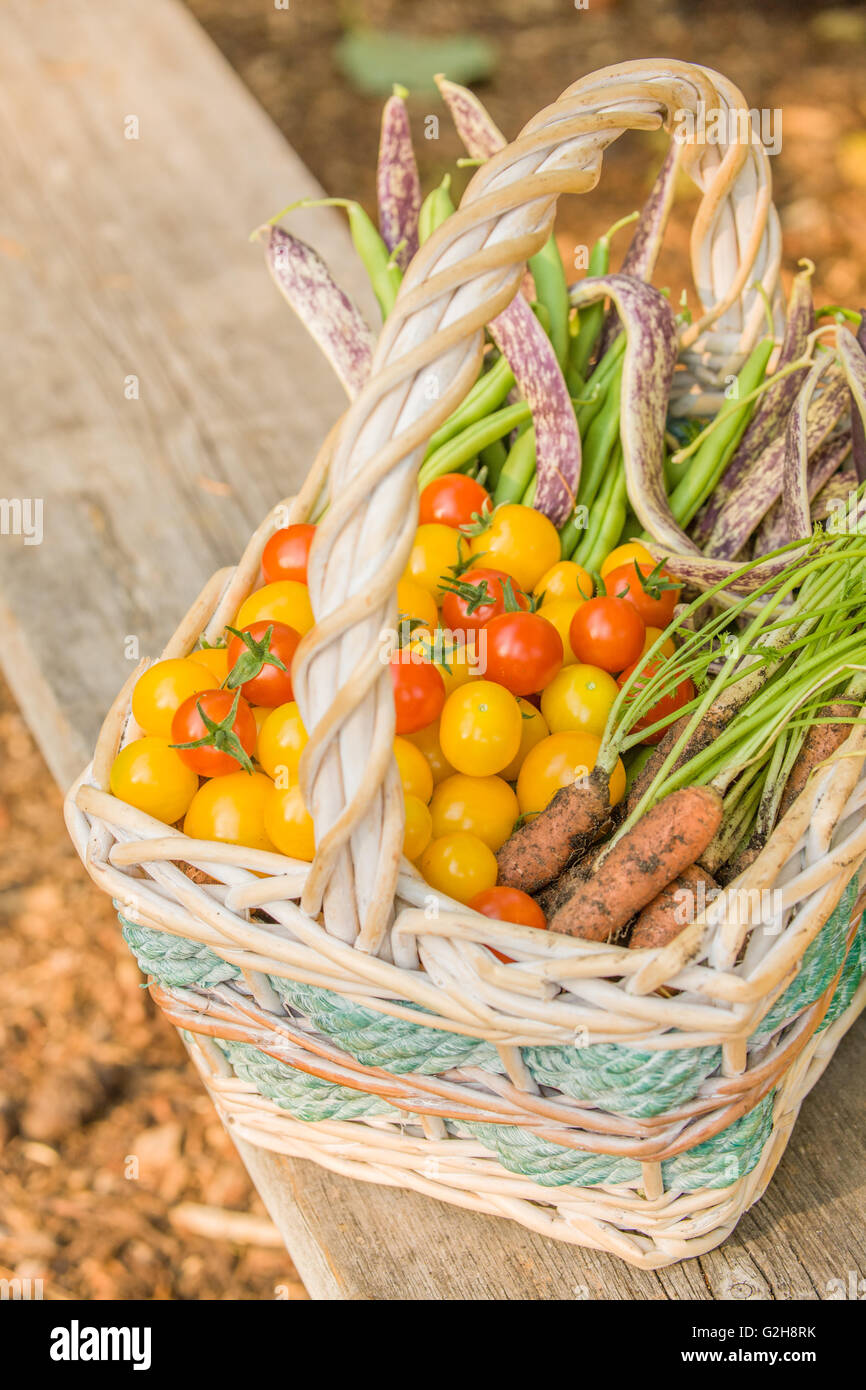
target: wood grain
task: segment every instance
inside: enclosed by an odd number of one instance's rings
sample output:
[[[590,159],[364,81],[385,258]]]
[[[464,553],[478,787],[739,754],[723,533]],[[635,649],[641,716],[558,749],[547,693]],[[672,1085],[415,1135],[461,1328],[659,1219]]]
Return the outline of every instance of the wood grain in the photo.
[[[4,193],[0,256],[4,303],[0,389],[6,433],[2,496],[44,499],[44,541],[29,547],[17,536],[0,536],[0,652],[7,676],[60,784],[77,776],[104,711],[129,672],[128,637],[137,638],[141,655],[154,655],[211,571],[236,558],[250,530],[274,501],[296,487],[340,404],[340,388],[274,290],[246,234],[285,202],[320,190],[182,6],[173,0],[83,0],[65,8],[38,0],[9,0],[0,10],[0,171]],[[418,1195],[366,1185],[240,1144],[238,1148],[314,1299],[345,1300],[815,1299],[829,1296],[831,1280],[866,1275],[866,1157],[858,1140],[866,1097],[866,1028],[862,1019],[843,1043],[804,1112],[769,1192],[719,1251],[654,1274],[633,1270],[606,1256],[551,1242],[504,1221],[464,1212]],[[374,311],[337,215],[310,211],[293,223],[319,250],[374,323]],[[139,140],[124,139],[124,120],[138,116]],[[135,375],[140,398],[125,399],[124,381]]]

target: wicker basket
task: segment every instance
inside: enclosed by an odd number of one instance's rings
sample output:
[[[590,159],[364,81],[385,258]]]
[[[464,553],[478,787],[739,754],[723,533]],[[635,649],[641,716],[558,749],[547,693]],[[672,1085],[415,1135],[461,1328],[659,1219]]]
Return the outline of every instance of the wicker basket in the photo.
[[[379,632],[396,622],[395,591],[417,524],[416,473],[425,442],[479,372],[484,327],[517,293],[525,261],[549,235],[557,194],[594,187],[605,147],[626,129],[670,129],[681,111],[746,111],[742,95],[714,73],[677,63],[651,62],[610,68],[578,82],[475,174],[461,207],[416,255],[379,340],[372,377],[328,439],[299,497],[279,505],[254,535],[237,568],[214,575],[162,655],[185,655],[202,635],[214,641],[258,580],[262,548],[276,526],[307,519],[327,495],[329,506],[317,529],[308,576],[316,625],[298,650],[294,690],[311,739],[302,766],[302,786],[318,832],[315,862],[187,838],[110,796],[108,770],[119,746],[139,734],[129,712],[134,672],[105,720],[93,761],[66,800],[69,831],[91,876],[116,902],[124,932],[163,1010],[180,1027],[225,1125],[252,1143],[369,1181],[407,1187],[653,1268],[704,1252],[721,1242],[771,1179],[800,1104],[865,1001],[866,943],[855,875],[866,854],[864,735],[856,726],[839,761],[816,774],[737,887],[773,890],[773,914],[754,927],[754,893],[726,918],[714,903],[666,947],[639,952],[491,921],[435,894],[401,855],[403,799],[392,754],[393,706],[389,674],[379,659]],[[693,379],[712,390],[737,366],[761,330],[765,306],[753,287],[759,279],[779,306],[780,238],[760,144],[684,145],[681,161],[703,192],[693,234],[693,272],[704,313],[682,336]],[[506,951],[514,963],[500,963],[481,943]]]

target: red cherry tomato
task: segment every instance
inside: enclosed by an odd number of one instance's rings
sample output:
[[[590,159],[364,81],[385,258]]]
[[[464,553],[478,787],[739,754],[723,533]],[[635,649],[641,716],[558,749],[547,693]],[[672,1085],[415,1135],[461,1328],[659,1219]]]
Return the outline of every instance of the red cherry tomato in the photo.
[[[545,916],[539,905],[525,892],[516,888],[504,886],[495,886],[478,892],[470,901],[468,907],[488,917],[503,921],[526,925],[540,929],[545,929],[547,925]],[[492,947],[488,947],[497,958],[505,963],[511,963],[514,959]]]
[[[195,772],[206,777],[220,776],[238,772],[242,768],[252,773],[251,756],[256,746],[257,728],[251,709],[239,691],[211,690],[192,695],[181,704],[172,719],[171,740],[182,761]]]
[[[508,594],[512,594],[519,609],[529,609],[529,600],[508,575],[499,569],[476,567],[467,571],[458,579],[454,579],[445,594],[441,610],[443,627],[453,632],[474,632],[479,630],[495,617],[506,611]]]
[[[671,692],[662,696],[660,700],[640,719],[632,726],[636,730],[641,730],[649,727],[660,719],[672,717],[695,697],[695,688],[691,679],[685,676]],[[641,675],[629,693],[626,703],[638,695],[647,682],[655,675],[664,663],[662,659],[654,659],[641,668]],[[618,676],[618,683],[621,688],[639,664],[635,662]],[[649,744],[658,744],[666,730],[660,729],[646,737],[641,741]]]
[[[682,585],[676,583],[668,573],[645,563],[634,562],[619,567],[608,574],[605,581],[608,595],[628,600],[636,609],[646,625],[665,629],[671,621]]]
[[[491,499],[486,489],[473,478],[456,472],[439,477],[426,486],[420,495],[419,510],[419,524],[438,523],[457,528],[472,523],[474,514],[490,509]]]
[[[228,647],[228,688],[233,689],[240,683],[243,696],[249,703],[259,706],[275,707],[294,700],[291,671],[292,660],[300,640],[300,634],[286,623],[259,621],[244,628],[241,635],[233,635]],[[270,658],[274,658],[282,664],[277,666]]]
[[[572,648],[579,662],[596,666],[610,673],[616,673],[635,662],[643,652],[646,624],[634,606],[625,599],[608,596],[598,596],[580,605],[572,617],[569,635]]]
[[[265,546],[262,558],[262,568],[266,584],[289,579],[306,584],[309,552],[315,530],[314,524],[299,523],[278,530],[272,535]]]
[[[500,614],[487,623],[484,629],[486,640],[486,679],[499,683],[516,695],[527,695],[544,689],[560,670],[563,659],[563,644],[557,629],[544,617],[537,613],[519,611]]]
[[[410,658],[412,654],[407,648],[391,655],[390,664],[394,692],[396,719],[396,734],[401,735],[413,733],[425,728],[437,720],[444,706],[446,693],[443,678],[435,666],[429,662]]]

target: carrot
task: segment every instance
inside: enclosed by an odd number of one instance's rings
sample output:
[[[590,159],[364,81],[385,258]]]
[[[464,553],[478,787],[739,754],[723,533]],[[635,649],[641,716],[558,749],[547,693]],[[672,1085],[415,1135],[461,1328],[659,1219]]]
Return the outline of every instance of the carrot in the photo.
[[[682,715],[667,728],[652,754],[630,787],[625,804],[626,816],[630,815],[654,780],[662,764],[681,735],[692,715]],[[726,711],[717,715],[711,707],[699,727],[692,734],[670,770],[671,773],[702,751],[724,730],[732,716]]]
[[[707,895],[718,887],[711,875],[696,865],[689,865],[642,910],[632,931],[629,943],[629,948],[642,949],[663,946],[676,937],[693,918],[694,913],[688,911],[690,904],[686,894],[692,894],[692,905],[699,894],[702,883]]]
[[[646,814],[611,847],[590,879],[577,885],[573,894],[549,922],[549,930],[598,941],[609,940],[685,868],[695,862],[712,839],[722,820],[722,798],[710,787],[698,786],[679,789],[655,804]]]
[[[559,909],[572,895],[579,884],[585,881],[591,876],[596,860],[604,848],[602,844],[591,849],[580,858],[566,866],[558,878],[536,895],[536,899],[548,919],[555,915]]]
[[[598,768],[584,778],[560,789],[542,812],[511,835],[498,852],[499,882],[532,893],[553,882],[569,863],[602,835],[611,818],[609,775]]]
[[[851,723],[812,724],[806,736],[786,782],[780,803],[777,820],[781,819],[805,787],[812,772],[838,749],[852,731]],[[821,708],[820,718],[848,717],[859,712],[849,700],[838,700]]]

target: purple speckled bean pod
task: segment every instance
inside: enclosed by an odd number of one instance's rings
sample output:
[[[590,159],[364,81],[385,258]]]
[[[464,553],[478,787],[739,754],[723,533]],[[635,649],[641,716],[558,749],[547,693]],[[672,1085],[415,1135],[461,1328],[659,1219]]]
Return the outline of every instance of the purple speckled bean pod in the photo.
[[[564,377],[550,341],[526,300],[518,295],[506,309],[489,324],[490,333],[514,373],[517,384],[532,412],[536,444],[536,489],[534,506],[558,527],[564,525],[573,510],[581,471],[581,445],[574,411]]]
[[[837,342],[840,358],[849,386],[851,410],[851,429],[854,467],[859,482],[866,480],[866,309],[864,312],[856,337],[847,329],[840,327],[837,337]]]
[[[421,204],[421,186],[412,141],[407,108],[401,91],[396,90],[384,105],[381,126],[377,172],[377,192],[379,227],[383,239],[389,251],[395,254],[396,263],[404,270],[418,249],[418,221]]]
[[[810,501],[813,501],[837,471],[851,449],[851,440],[847,432],[833,435],[822,443],[809,458],[807,484]],[[756,558],[783,546],[787,541],[787,531],[781,504],[778,499],[767,513],[756,533],[753,553]],[[811,513],[814,519],[814,506]]]
[[[811,510],[813,522],[824,520],[836,511],[839,503],[849,507],[851,496],[858,488],[858,479],[855,471],[851,469],[836,474],[829,479],[813,499]]]
[[[785,477],[786,435],[781,434],[771,441],[745,472],[720,509],[715,526],[704,547],[705,554],[722,559],[730,559],[739,554],[765,515],[782,494]],[[832,357],[825,357],[816,363],[826,374],[825,389],[819,397],[813,398],[811,388],[807,393],[808,381],[802,385],[789,418],[793,417],[800,401],[804,403],[806,457],[816,452],[835,427],[845,407],[846,387],[843,373]]]
[[[439,75],[435,79],[441,95],[450,112],[456,129],[469,155],[476,159],[487,159],[505,146],[507,141],[482,104],[470,90]]]
[[[669,394],[678,352],[677,324],[667,298],[647,284],[618,273],[584,279],[570,290],[571,303],[579,308],[609,296],[624,326],[627,338],[622,370],[621,433],[627,490],[630,503],[643,526],[656,540],[680,553],[699,553],[697,547],[676,522],[669,508],[664,479],[665,431]]]
[[[747,594],[753,592],[767,581],[780,574],[796,561],[798,550],[791,550],[782,555],[768,559],[734,581],[730,579],[742,566],[742,561],[724,560],[709,556],[668,554],[664,547],[654,542],[648,542],[648,548],[655,558],[664,561],[665,570],[685,585],[702,590],[727,580],[729,592],[736,594]],[[807,546],[809,542],[803,541],[803,548]]]
[[[259,229],[258,238],[264,241],[266,261],[275,283],[330,362],[350,398],[358,394],[369,374],[375,342],[372,332],[356,307],[333,279],[326,265],[312,248],[280,227],[268,225]]]
[[[619,273],[647,282],[651,279],[656,264],[673,201],[680,156],[684,146],[674,139],[651,191],[641,210],[634,232]],[[612,308],[605,317],[595,359],[600,361],[622,328],[617,314]]]
[[[837,358],[825,354],[816,360],[800,390],[789,417],[786,431],[781,493],[782,509],[788,540],[808,537],[811,533],[811,516],[808,489],[808,458],[820,441],[813,442],[816,426],[816,416],[820,422],[828,421],[834,413],[834,398],[840,393],[839,414],[847,403],[844,376],[840,382],[839,393],[827,388],[816,402],[816,408],[810,412],[814,395],[821,380],[833,370],[839,371]]]
[[[753,414],[739,444],[715,490],[692,528],[692,533],[699,542],[706,541],[714,531],[723,505],[753,464],[774,440],[784,433],[786,421],[809,369],[804,366],[770,387],[758,400]],[[785,332],[775,370],[779,370],[797,360],[806,350],[808,336],[814,325],[811,283],[814,266],[810,263],[795,277],[788,306]]]

